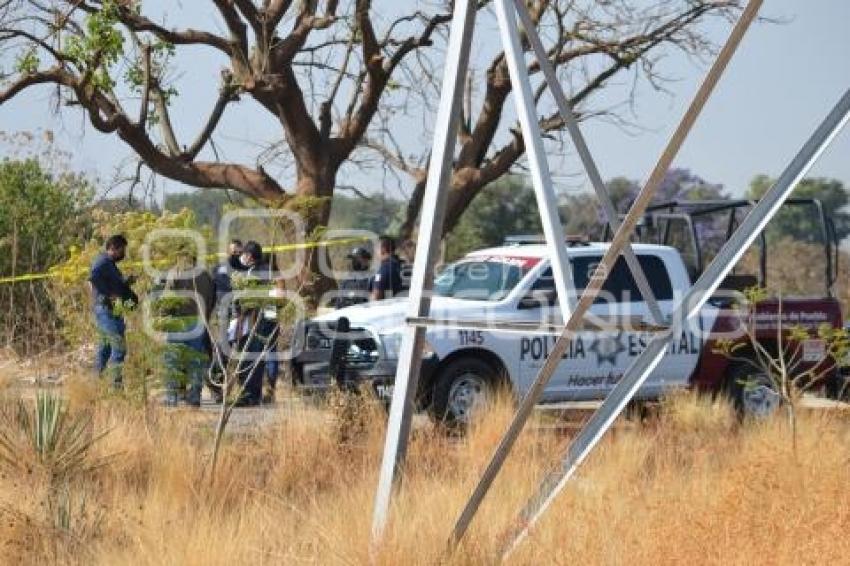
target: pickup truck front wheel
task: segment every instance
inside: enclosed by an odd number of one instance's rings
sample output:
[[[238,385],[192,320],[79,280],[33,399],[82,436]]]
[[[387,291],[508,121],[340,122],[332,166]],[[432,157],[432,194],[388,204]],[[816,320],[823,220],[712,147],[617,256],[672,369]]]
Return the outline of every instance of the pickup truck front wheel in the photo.
[[[774,383],[763,371],[748,364],[740,363],[731,367],[728,375],[726,389],[739,415],[743,418],[764,418],[770,416],[776,412],[780,406],[782,401]]]
[[[432,418],[449,426],[464,426],[470,423],[475,413],[482,408],[493,395],[498,378],[498,372],[484,361],[470,357],[464,357],[451,362],[443,368],[438,369],[429,411]]]

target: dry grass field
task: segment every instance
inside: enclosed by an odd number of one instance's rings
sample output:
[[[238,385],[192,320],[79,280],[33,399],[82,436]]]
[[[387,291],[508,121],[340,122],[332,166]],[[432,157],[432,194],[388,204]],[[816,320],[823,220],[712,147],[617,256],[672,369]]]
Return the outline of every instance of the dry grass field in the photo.
[[[72,381],[63,387],[72,415],[90,415],[95,440],[88,452],[63,473],[56,468],[61,459],[36,450],[21,429],[18,399],[7,399],[0,414],[0,454],[15,455],[0,468],[0,555],[5,564],[428,564],[488,564],[497,562],[496,544],[521,503],[568,437],[545,426],[526,432],[477,518],[464,546],[451,558],[443,554],[447,533],[511,414],[508,402],[496,405],[462,438],[451,438],[429,426],[417,426],[409,457],[409,467],[384,544],[370,553],[369,539],[371,507],[383,439],[382,410],[361,404],[354,409],[337,399],[323,407],[283,408],[261,426],[234,427],[227,438],[218,468],[212,478],[208,466],[212,442],[211,413],[134,406],[101,397],[87,381]],[[727,405],[688,394],[665,401],[657,415],[641,423],[620,423],[510,561],[517,564],[766,564],[847,563],[850,553],[850,415],[839,412],[802,414],[796,455],[784,420],[739,424]]]

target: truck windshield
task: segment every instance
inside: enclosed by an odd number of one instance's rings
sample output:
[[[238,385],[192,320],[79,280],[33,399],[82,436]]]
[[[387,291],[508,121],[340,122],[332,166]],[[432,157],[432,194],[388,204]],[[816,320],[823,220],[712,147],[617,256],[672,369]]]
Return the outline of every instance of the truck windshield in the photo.
[[[443,269],[435,279],[434,288],[434,293],[439,296],[470,300],[498,301],[506,297],[527,272],[528,268],[523,262],[510,262],[491,260],[462,260]]]

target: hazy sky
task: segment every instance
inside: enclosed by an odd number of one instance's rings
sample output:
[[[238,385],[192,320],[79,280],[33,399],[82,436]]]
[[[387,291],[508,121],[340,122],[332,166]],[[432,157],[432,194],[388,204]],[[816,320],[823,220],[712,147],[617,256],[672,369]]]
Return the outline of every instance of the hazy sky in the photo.
[[[766,0],[762,11],[765,15],[791,19],[786,25],[756,24],[748,33],[676,161],[678,165],[689,167],[707,179],[722,183],[734,191],[745,187],[755,171],[778,175],[817,125],[850,85],[850,2],[843,0]],[[612,127],[590,125],[585,129],[603,171],[608,175],[617,174],[645,178],[705,72],[681,62],[682,81],[675,85],[675,99],[649,95],[641,97],[637,111],[641,123],[654,131],[629,139]],[[850,185],[850,131],[844,130],[812,170],[811,175],[837,177]]]
[[[747,36],[674,165],[689,168],[709,181],[723,183],[733,194],[741,192],[755,173],[778,174],[850,83],[850,0],[766,0],[762,14],[788,21],[781,25],[757,23]],[[663,70],[679,79],[669,86],[672,96],[641,88],[632,120],[640,126],[640,131],[630,135],[612,124],[592,121],[583,127],[604,178],[623,176],[645,179],[702,78],[706,67],[676,54],[665,60]],[[104,136],[87,127],[77,111],[64,111],[60,117],[48,111],[49,89],[33,90],[0,107],[0,131],[54,129],[60,148],[74,152],[74,166],[109,179],[117,165],[133,154],[116,138]],[[228,110],[217,139],[227,157],[250,162],[258,145],[281,135],[269,115],[245,103]],[[210,63],[189,68],[182,77],[181,96],[172,116],[187,144],[211,106],[215,92],[204,86],[211,83],[210,69],[220,65],[207,51],[197,49],[186,56]],[[811,175],[835,177],[850,185],[850,132],[844,131],[815,167]],[[573,156],[553,156],[554,174],[575,174],[581,170]],[[207,9],[192,15],[193,26],[221,29],[213,14]],[[381,177],[354,173],[351,178],[371,187],[381,186]],[[171,4],[162,0],[146,0],[145,7],[177,6],[186,13],[191,2]],[[719,44],[725,39],[729,27],[713,24],[709,31]],[[490,26],[476,37],[478,46],[497,37]],[[571,177],[566,191],[585,185],[582,177]],[[179,184],[168,183],[167,191],[183,190]],[[625,79],[619,88],[628,88]],[[393,2],[393,9],[404,9]]]

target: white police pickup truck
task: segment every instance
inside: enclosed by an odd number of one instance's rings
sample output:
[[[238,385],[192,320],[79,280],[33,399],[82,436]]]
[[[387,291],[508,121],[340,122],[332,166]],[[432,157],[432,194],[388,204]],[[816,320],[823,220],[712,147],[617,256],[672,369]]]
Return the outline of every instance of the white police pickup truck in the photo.
[[[444,268],[436,278],[430,318],[519,324],[529,330],[505,330],[428,327],[418,399],[434,418],[464,422],[485,394],[503,384],[521,396],[535,378],[557,337],[551,326],[563,324],[545,245],[511,245],[477,251]],[[653,323],[649,311],[622,257],[613,269],[589,315],[600,321],[629,321],[632,325],[580,331],[544,392],[543,403],[603,399],[652,337],[652,333],[640,327]],[[372,382],[380,394],[391,395],[403,326],[409,311],[406,297],[339,309],[297,325],[293,346],[292,366],[295,379],[309,389],[329,386],[328,362],[337,321],[344,316],[350,324],[349,345],[344,357],[347,376]],[[766,378],[757,380],[757,386],[741,384],[742,371],[752,371],[716,352],[711,343],[720,337],[734,336],[735,323],[720,301],[710,301],[670,344],[665,357],[637,395],[641,399],[653,399],[673,389],[694,386],[707,389],[728,389],[741,410],[754,413],[771,412],[780,401]],[[670,246],[634,244],[634,249],[664,316],[669,316],[678,300],[691,286],[690,275],[678,251]],[[832,298],[782,300],[782,306],[767,300],[756,307],[765,320],[758,330],[768,340],[775,340],[777,323],[791,319],[813,330],[824,323],[841,328],[840,305]],[[584,243],[567,248],[576,288],[582,290],[607,248],[608,243]],[[815,339],[807,341],[808,363],[822,363],[825,356],[824,344]]]

